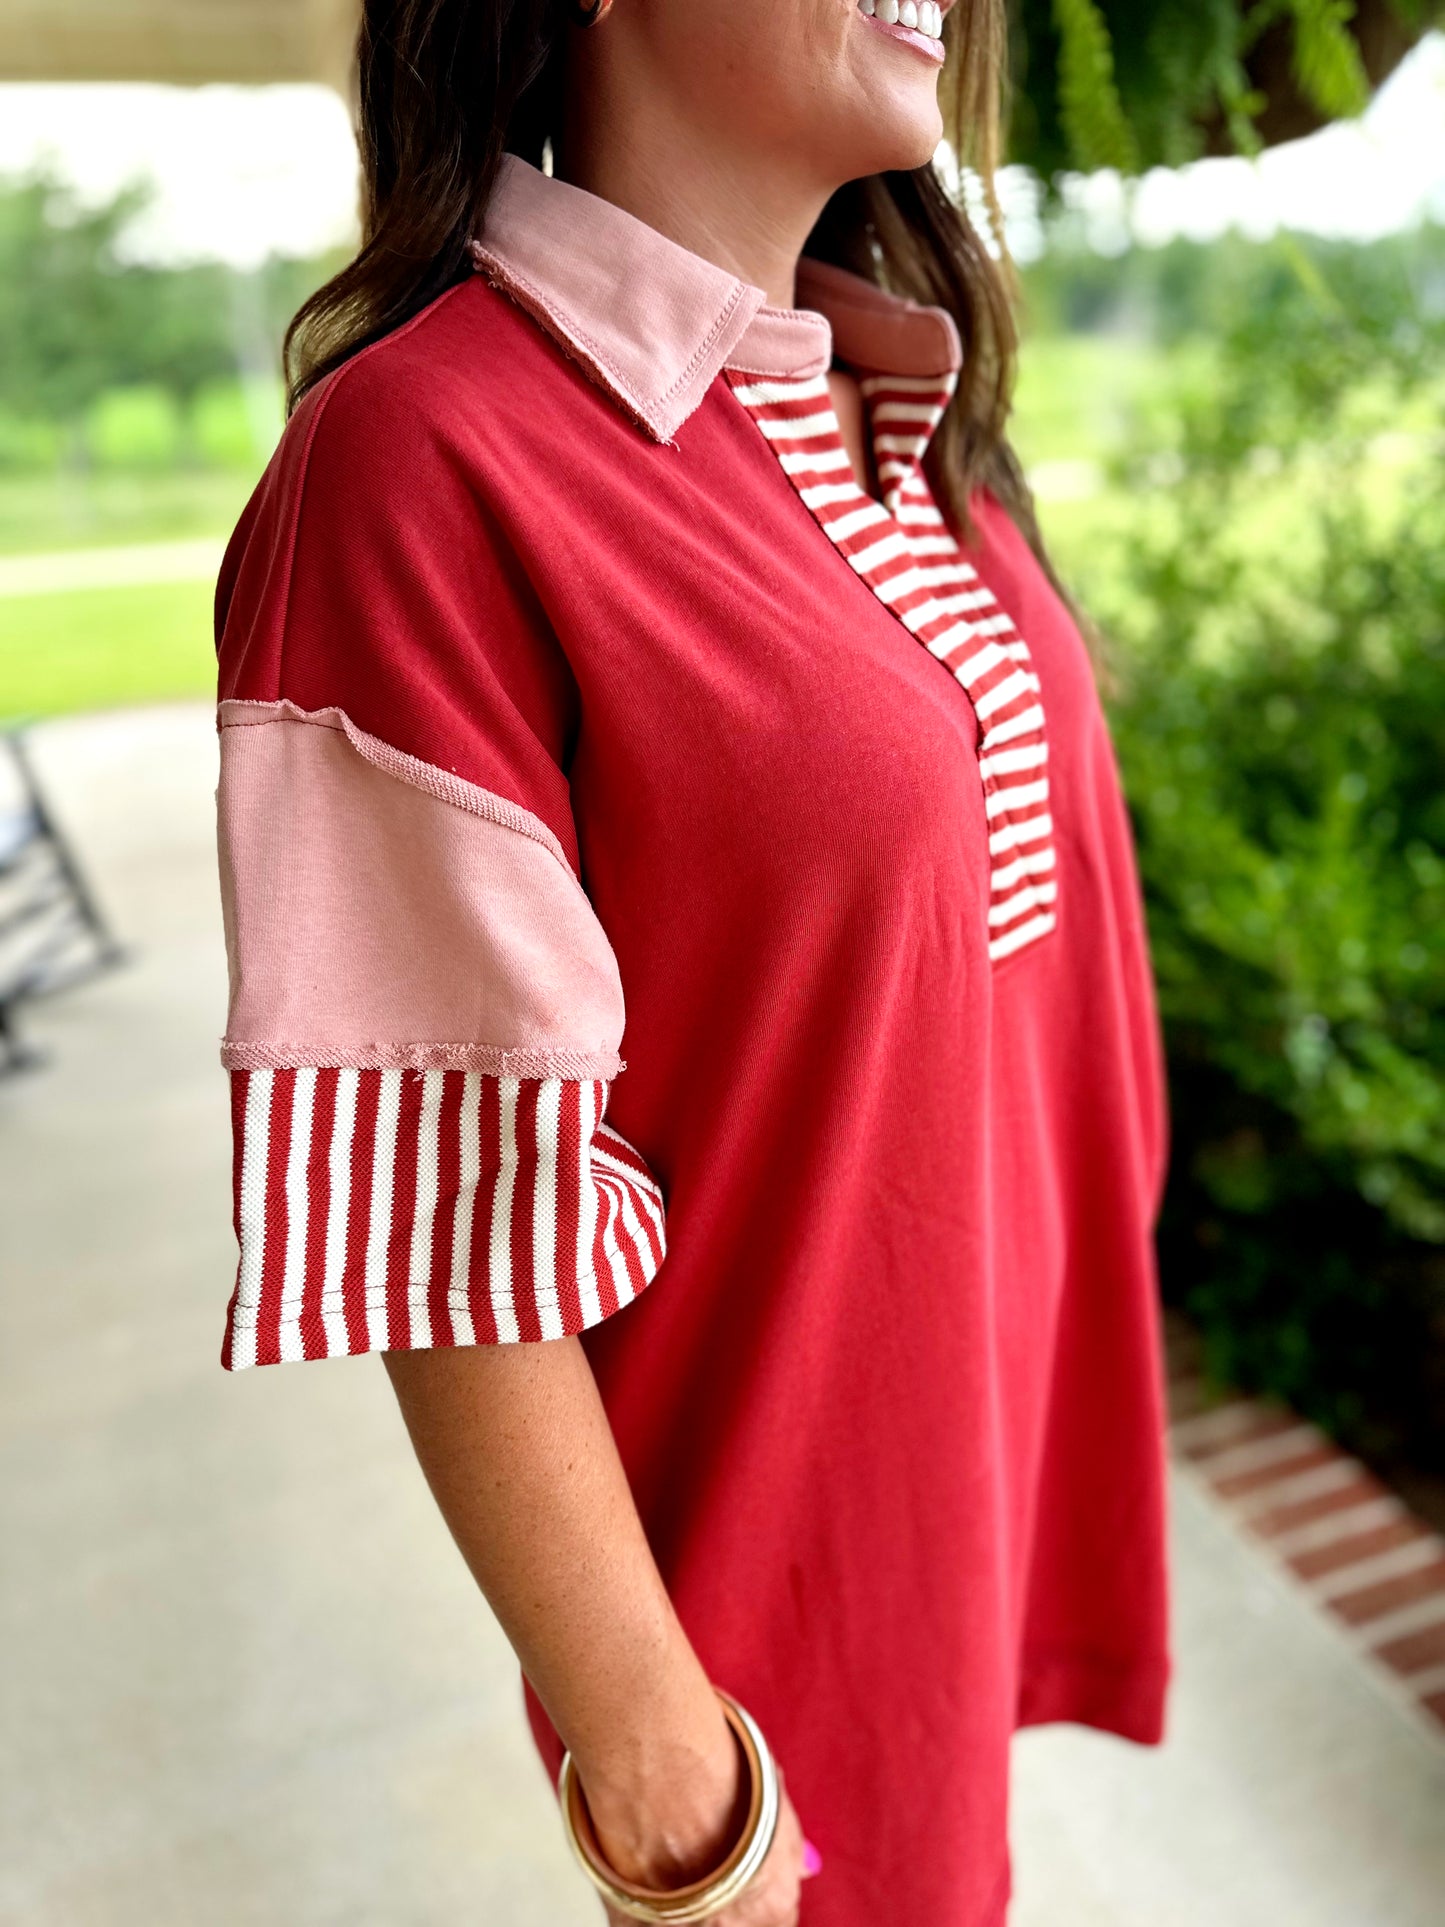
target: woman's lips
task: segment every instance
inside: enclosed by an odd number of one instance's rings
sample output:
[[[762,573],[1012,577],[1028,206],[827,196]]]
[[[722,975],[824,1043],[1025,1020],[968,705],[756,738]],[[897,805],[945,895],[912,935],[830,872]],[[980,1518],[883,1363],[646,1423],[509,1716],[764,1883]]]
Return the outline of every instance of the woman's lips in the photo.
[[[944,64],[945,54],[942,41],[928,37],[913,29],[907,28],[900,24],[888,24],[874,16],[861,14],[857,16],[862,19],[865,26],[889,37],[916,50],[935,66]]]

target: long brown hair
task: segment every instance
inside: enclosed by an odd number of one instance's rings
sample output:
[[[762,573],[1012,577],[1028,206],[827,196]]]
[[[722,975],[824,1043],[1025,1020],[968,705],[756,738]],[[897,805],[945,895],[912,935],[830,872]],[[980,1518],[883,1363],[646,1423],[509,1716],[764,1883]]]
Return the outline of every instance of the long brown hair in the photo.
[[[466,242],[481,229],[503,151],[514,152],[538,166],[560,121],[562,52],[570,16],[570,0],[365,0],[358,46],[359,130],[363,183],[363,244],[354,259],[303,304],[284,339],[289,406],[363,347],[397,328],[472,269]],[[1006,0],[969,0],[949,12],[945,30],[950,53],[942,84],[946,135],[960,164],[977,184],[994,233],[987,239],[930,165],[849,183],[831,198],[806,245],[806,253],[861,274],[895,293],[948,308],[958,323],[966,355],[958,392],[932,443],[927,465],[934,492],[962,529],[970,528],[969,495],[982,483],[992,490],[1042,558],[1031,494],[1005,437],[1017,349],[1010,277],[993,185],[1001,148],[1006,50]]]

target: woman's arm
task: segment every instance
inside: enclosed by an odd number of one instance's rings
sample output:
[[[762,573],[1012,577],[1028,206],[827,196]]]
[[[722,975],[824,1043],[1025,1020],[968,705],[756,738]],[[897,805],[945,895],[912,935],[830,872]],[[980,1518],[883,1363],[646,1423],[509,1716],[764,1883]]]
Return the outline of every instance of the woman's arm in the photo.
[[[743,1794],[737,1749],[715,1693],[674,1612],[647,1542],[586,1355],[575,1336],[541,1343],[388,1352],[385,1359],[417,1456],[453,1536],[576,1765],[602,1847],[619,1873],[655,1886],[681,1885],[717,1864],[741,1825]],[[803,1843],[786,1794],[774,1850],[742,1903],[717,1919],[771,1927],[794,1919]]]

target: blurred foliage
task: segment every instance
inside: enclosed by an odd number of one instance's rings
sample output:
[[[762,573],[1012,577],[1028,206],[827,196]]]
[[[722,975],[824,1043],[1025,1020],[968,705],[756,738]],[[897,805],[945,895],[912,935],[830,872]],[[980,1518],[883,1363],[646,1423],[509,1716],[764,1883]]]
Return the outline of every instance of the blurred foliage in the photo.
[[[1179,395],[1169,434],[1127,456],[1117,479],[1150,506],[1128,542],[1115,596],[1097,609],[1114,642],[1120,685],[1112,712],[1139,842],[1169,1053],[1176,1151],[1162,1234],[1166,1287],[1200,1323],[1220,1378],[1278,1392],[1359,1445],[1440,1458],[1445,1414],[1445,475],[1445,237],[1436,229],[1393,251],[1308,248],[1289,240],[1255,252],[1253,278],[1223,293],[1210,372]],[[1285,485],[1289,523],[1260,513]]]
[[[1065,169],[1117,168],[1128,173],[1153,165],[1178,166],[1210,150],[1254,151],[1265,140],[1293,137],[1329,120],[1358,114],[1368,100],[1372,85],[1425,30],[1445,19],[1445,0],[1012,0],[1011,13],[1015,86],[1012,155],[1049,179]]]
[[[326,264],[277,260],[249,274],[217,264],[171,267],[137,264],[125,254],[126,235],[147,203],[147,190],[132,187],[97,206],[83,205],[53,175],[44,172],[0,184],[0,466],[48,465],[59,453],[78,466],[126,447],[148,448],[152,463],[172,462],[179,457],[216,458],[216,386],[275,379],[280,334],[299,300],[321,279]],[[234,457],[243,439],[233,422],[221,439]],[[206,418],[195,438],[191,426],[199,408]],[[116,391],[135,391],[130,399],[115,400]]]
[[[1031,336],[1114,335],[1166,348],[1202,339],[1228,348],[1232,367],[1240,367],[1237,337],[1252,335],[1254,304],[1264,303],[1263,328],[1278,304],[1310,300],[1321,314],[1343,299],[1349,304],[1343,329],[1336,311],[1331,354],[1342,352],[1349,338],[1369,358],[1372,336],[1354,337],[1354,318],[1374,309],[1373,332],[1418,328],[1445,313],[1445,246],[1439,226],[1425,224],[1367,242],[1332,241],[1305,235],[1259,241],[1231,232],[1204,243],[1181,237],[1159,247],[1134,247],[1119,255],[1104,255],[1089,248],[1085,221],[1064,211],[1049,220],[1047,252],[1023,270],[1025,308]],[[1289,384],[1307,376],[1307,371],[1292,366],[1285,371]],[[1269,371],[1261,368],[1255,382],[1272,386]]]

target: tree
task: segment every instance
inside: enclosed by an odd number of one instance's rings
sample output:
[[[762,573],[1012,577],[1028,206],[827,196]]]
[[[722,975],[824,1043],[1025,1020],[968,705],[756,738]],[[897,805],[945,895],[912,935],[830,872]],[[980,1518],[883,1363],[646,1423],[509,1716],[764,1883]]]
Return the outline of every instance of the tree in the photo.
[[[124,238],[153,190],[138,186],[123,190],[100,205],[86,206],[54,175],[43,171],[29,178],[0,182],[0,417],[60,425],[71,461],[84,459],[86,420],[95,402],[109,390],[142,384],[166,391],[184,415],[206,383],[241,372],[274,373],[279,336],[302,297],[338,263],[331,259],[296,262],[277,259],[247,274],[214,262],[167,268],[128,260]]]
[[[42,176],[7,187],[0,195],[0,405],[17,417],[48,419],[75,427],[96,394],[131,375],[123,345],[129,332],[130,288],[114,257],[115,240],[141,204],[139,193],[128,192],[95,209],[82,210],[55,180]]]
[[[1014,103],[1013,158],[1037,169],[1047,180],[1066,168],[1115,167],[1128,174],[1156,164],[1176,166],[1205,154],[1244,151],[1302,136],[1330,121],[1360,113],[1372,93],[1428,29],[1445,21],[1445,0],[1012,0]]]

